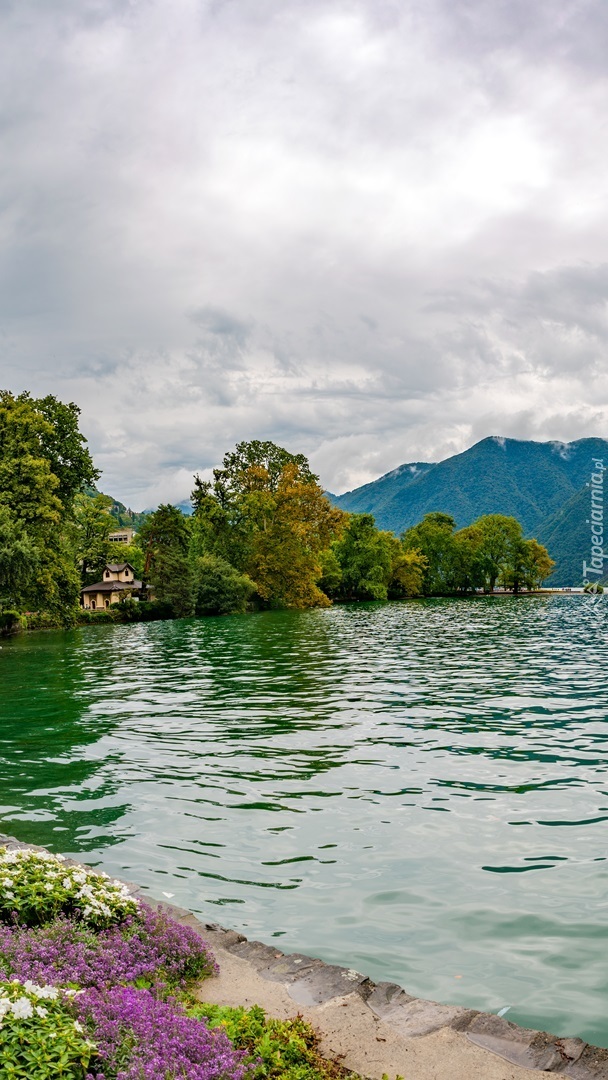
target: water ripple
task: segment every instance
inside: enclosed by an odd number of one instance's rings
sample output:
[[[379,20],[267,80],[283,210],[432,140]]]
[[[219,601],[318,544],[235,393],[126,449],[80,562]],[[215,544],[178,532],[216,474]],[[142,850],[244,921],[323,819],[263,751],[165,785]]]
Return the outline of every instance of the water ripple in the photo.
[[[221,905],[223,922],[256,937],[280,936],[283,949],[308,951],[402,983],[413,993],[497,1011],[510,1004],[509,1018],[608,1044],[603,1004],[608,980],[606,825],[608,818],[607,638],[584,596],[431,601],[109,628],[103,627],[10,640],[0,652],[0,760],[3,830],[85,858],[148,887],[153,895],[170,890],[181,903],[213,919]]]

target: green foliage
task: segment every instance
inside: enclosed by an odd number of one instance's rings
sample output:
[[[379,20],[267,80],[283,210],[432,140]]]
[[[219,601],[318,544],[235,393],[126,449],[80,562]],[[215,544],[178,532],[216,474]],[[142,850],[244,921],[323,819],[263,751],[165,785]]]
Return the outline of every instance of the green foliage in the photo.
[[[395,537],[388,533],[379,531],[375,526],[374,517],[370,514],[354,514],[349,517],[343,537],[333,545],[333,553],[341,570],[341,578],[338,595],[345,600],[386,600],[388,595],[388,585],[391,578],[395,550],[393,542],[398,545]]]
[[[189,557],[190,545],[190,522],[177,508],[169,504],[163,504],[144,522],[138,539],[145,556],[142,581],[152,584],[155,599],[169,608],[175,618],[192,615],[194,608],[194,593],[191,562]]]
[[[7,504],[0,503],[0,606],[5,604],[19,606],[27,593],[30,582],[38,568],[40,560],[37,548],[23,525]]]
[[[7,391],[2,391],[0,398],[0,598],[24,609],[45,611],[64,624],[74,623],[80,584],[74,553],[72,517],[74,494],[84,484],[98,476],[77,426],[78,411],[75,405],[64,405],[51,396],[35,401],[26,392],[16,397]]]
[[[534,539],[528,540],[523,539],[521,525],[514,518],[496,514],[483,517],[473,524],[455,532],[453,519],[448,515],[435,513],[426,515],[422,522],[407,531],[402,538],[405,549],[418,551],[427,560],[423,575],[423,590],[426,595],[442,595],[477,590],[492,591],[497,583],[516,592],[523,588],[535,588],[551,571],[554,564],[545,548]]]
[[[103,928],[137,913],[139,904],[120,883],[114,882],[104,874],[98,874],[82,867],[67,864],[63,856],[54,856],[46,852],[29,849],[8,850],[0,846],[0,877],[2,884],[0,895],[0,919],[9,922],[13,920],[23,925],[34,926],[47,922],[62,914],[78,918],[95,928]]]
[[[108,538],[111,531],[115,524],[109,513],[109,501],[107,496],[99,495],[92,497],[85,494],[78,494],[74,501],[73,513],[76,549],[76,558],[81,567],[82,584],[86,585],[99,581],[108,558],[110,544]]]
[[[480,517],[496,512],[516,518],[521,524],[524,535],[536,537],[553,555],[556,565],[549,581],[558,585],[575,585],[582,580],[582,562],[588,550],[589,490],[586,486],[594,457],[608,459],[608,440],[596,438],[581,439],[564,447],[553,442],[541,443],[521,440],[486,438],[465,452],[434,465],[423,463],[402,466],[376,481],[334,499],[335,504],[349,512],[368,512],[374,514],[379,527],[400,533],[411,528],[429,512],[442,511],[453,517],[457,527],[467,527]]]
[[[0,1060],[4,1080],[83,1080],[96,1047],[85,1036],[81,1027],[72,1014],[69,995],[49,986],[40,987],[30,982],[23,984],[15,980],[9,982],[0,982]]]
[[[269,442],[239,443],[234,452],[225,456],[222,469],[214,470],[213,484],[196,477],[192,500],[194,508],[192,523],[192,553],[194,558],[212,555],[224,560],[252,581],[261,600],[271,605],[298,607],[323,606],[329,602],[317,583],[322,574],[321,555],[341,532],[343,515],[330,505],[303,455],[293,455]]]
[[[236,495],[243,494],[262,489],[273,493],[277,491],[286,467],[291,465],[296,467],[298,476],[301,482],[316,484],[319,478],[311,472],[306,457],[301,454],[294,455],[270,441],[253,440],[239,443],[234,450],[225,455],[221,469],[214,470],[215,489],[220,495],[220,504],[225,505]]]
[[[120,612],[121,604],[117,604],[107,608],[93,610],[81,608],[78,613],[77,620],[78,625],[91,625],[112,624],[127,621],[140,621],[130,619],[127,617],[122,618]],[[30,620],[28,616],[28,627],[31,629],[44,629],[48,627],[34,623],[30,624]]]
[[[402,599],[421,595],[425,571],[427,567],[427,558],[417,550],[403,551],[400,546],[394,553],[391,575],[388,585],[388,593],[389,599]]]
[[[436,595],[454,589],[454,574],[455,548],[453,537],[455,522],[451,515],[440,513],[425,514],[424,520],[405,532],[402,538],[405,551],[419,551],[426,560],[422,586],[425,595]]]
[[[356,1080],[356,1075],[347,1071],[337,1063],[321,1057],[318,1050],[318,1040],[313,1028],[300,1017],[287,1020],[279,1020],[268,1017],[260,1006],[255,1005],[249,1009],[228,1007],[206,1004],[196,1004],[188,1008],[189,1015],[206,1019],[210,1026],[223,1028],[235,1047],[246,1052],[248,1060],[255,1066],[254,1077],[258,1080],[339,1080],[346,1077]]]
[[[69,512],[73,498],[86,486],[94,484],[101,474],[95,467],[91,456],[86,446],[86,440],[79,430],[80,408],[74,403],[63,403],[52,395],[39,399],[31,399],[29,393],[22,393],[18,400],[30,403],[44,418],[48,424],[48,429],[41,437],[41,447],[42,455],[49,463],[51,471],[58,480],[56,492],[65,512]]]
[[[3,635],[13,634],[24,628],[26,624],[25,618],[16,610],[12,609],[4,609],[0,614],[0,634]]]
[[[241,574],[224,559],[214,555],[204,555],[196,558],[194,571],[195,581],[195,614],[200,615],[220,615],[245,612],[249,601],[255,592],[255,585],[246,575]]]
[[[321,576],[318,582],[320,589],[330,598],[338,597],[342,581],[342,568],[332,547],[320,553],[319,562],[320,560]]]

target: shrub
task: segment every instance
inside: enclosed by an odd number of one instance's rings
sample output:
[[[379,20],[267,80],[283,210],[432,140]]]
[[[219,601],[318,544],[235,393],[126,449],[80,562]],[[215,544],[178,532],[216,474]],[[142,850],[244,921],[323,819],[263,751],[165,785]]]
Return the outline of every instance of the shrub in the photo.
[[[254,583],[245,575],[240,573],[227,561],[214,555],[203,555],[196,560],[196,595],[195,614],[200,615],[241,613],[245,611],[249,600],[256,590]]]
[[[313,1028],[300,1017],[287,1020],[279,1020],[266,1017],[264,1010],[257,1005],[247,1010],[242,1007],[233,1008],[207,1004],[202,1004],[189,1007],[189,1014],[204,1017],[211,1026],[221,1026],[235,1046],[246,1053],[246,1058],[253,1066],[255,1080],[337,1080],[344,1077],[358,1080],[355,1074],[349,1072],[338,1064],[322,1058],[318,1050],[318,1040]]]
[[[142,904],[137,917],[130,916],[122,923],[97,932],[82,922],[76,923],[62,916],[40,927],[0,926],[0,977],[15,977],[58,986],[94,987],[100,990],[120,984],[132,983],[140,987],[152,988],[159,994],[174,990],[184,990],[190,982],[211,974],[217,970],[213,956],[207,945],[192,929],[182,926],[166,915]]]
[[[67,865],[64,856],[26,849],[8,850],[0,846],[0,920],[16,922],[27,925],[40,925],[62,914],[75,916],[95,927],[102,928],[137,913],[140,903],[129,894],[127,887],[118,881],[113,881],[105,874],[99,874],[80,866]]]
[[[211,1031],[205,1023],[191,1017],[174,1001],[158,1001],[149,991],[122,987],[107,995],[93,988],[74,999],[74,1007],[85,1031],[95,1035],[97,1054],[87,1080],[152,1080],[241,1080],[252,1072],[243,1064],[244,1054],[236,1050],[222,1031]]]
[[[6,609],[0,613],[0,635],[7,635],[16,633],[23,629],[26,624],[25,618],[17,611],[13,609]]]
[[[73,999],[69,992],[62,993],[53,987],[13,980],[9,982],[0,982],[0,1061],[2,1065],[2,1076],[14,1080],[56,1080],[60,1078],[83,1079],[96,1046],[85,1035],[81,1023],[73,1016]]]
[[[99,609],[95,610],[85,609],[80,609],[78,615],[78,622],[82,625],[95,625],[113,623],[120,621],[115,610],[116,605],[108,609]]]

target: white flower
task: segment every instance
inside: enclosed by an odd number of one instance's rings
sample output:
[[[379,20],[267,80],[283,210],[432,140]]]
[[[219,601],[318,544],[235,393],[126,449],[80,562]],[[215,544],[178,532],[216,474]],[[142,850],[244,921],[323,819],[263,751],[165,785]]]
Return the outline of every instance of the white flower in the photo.
[[[12,1003],[11,1010],[14,1016],[19,1019],[25,1019],[30,1018],[33,1014],[33,1009],[31,1001],[27,997],[23,996]]]
[[[36,1006],[35,1009],[36,1014],[42,1018],[46,1017],[48,1014],[48,1010],[43,1006]]]

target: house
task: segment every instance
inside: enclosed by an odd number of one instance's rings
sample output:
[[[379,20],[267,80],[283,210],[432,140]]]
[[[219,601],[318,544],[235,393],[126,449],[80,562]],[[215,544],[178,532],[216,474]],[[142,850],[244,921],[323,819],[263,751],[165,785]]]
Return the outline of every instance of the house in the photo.
[[[105,564],[102,581],[87,586],[81,590],[81,599],[82,605],[85,609],[96,610],[107,608],[121,599],[139,592],[143,583],[135,578],[135,569],[128,563]]]
[[[119,530],[111,532],[108,537],[109,541],[116,543],[121,543],[130,544],[136,534],[134,528],[126,527]]]

